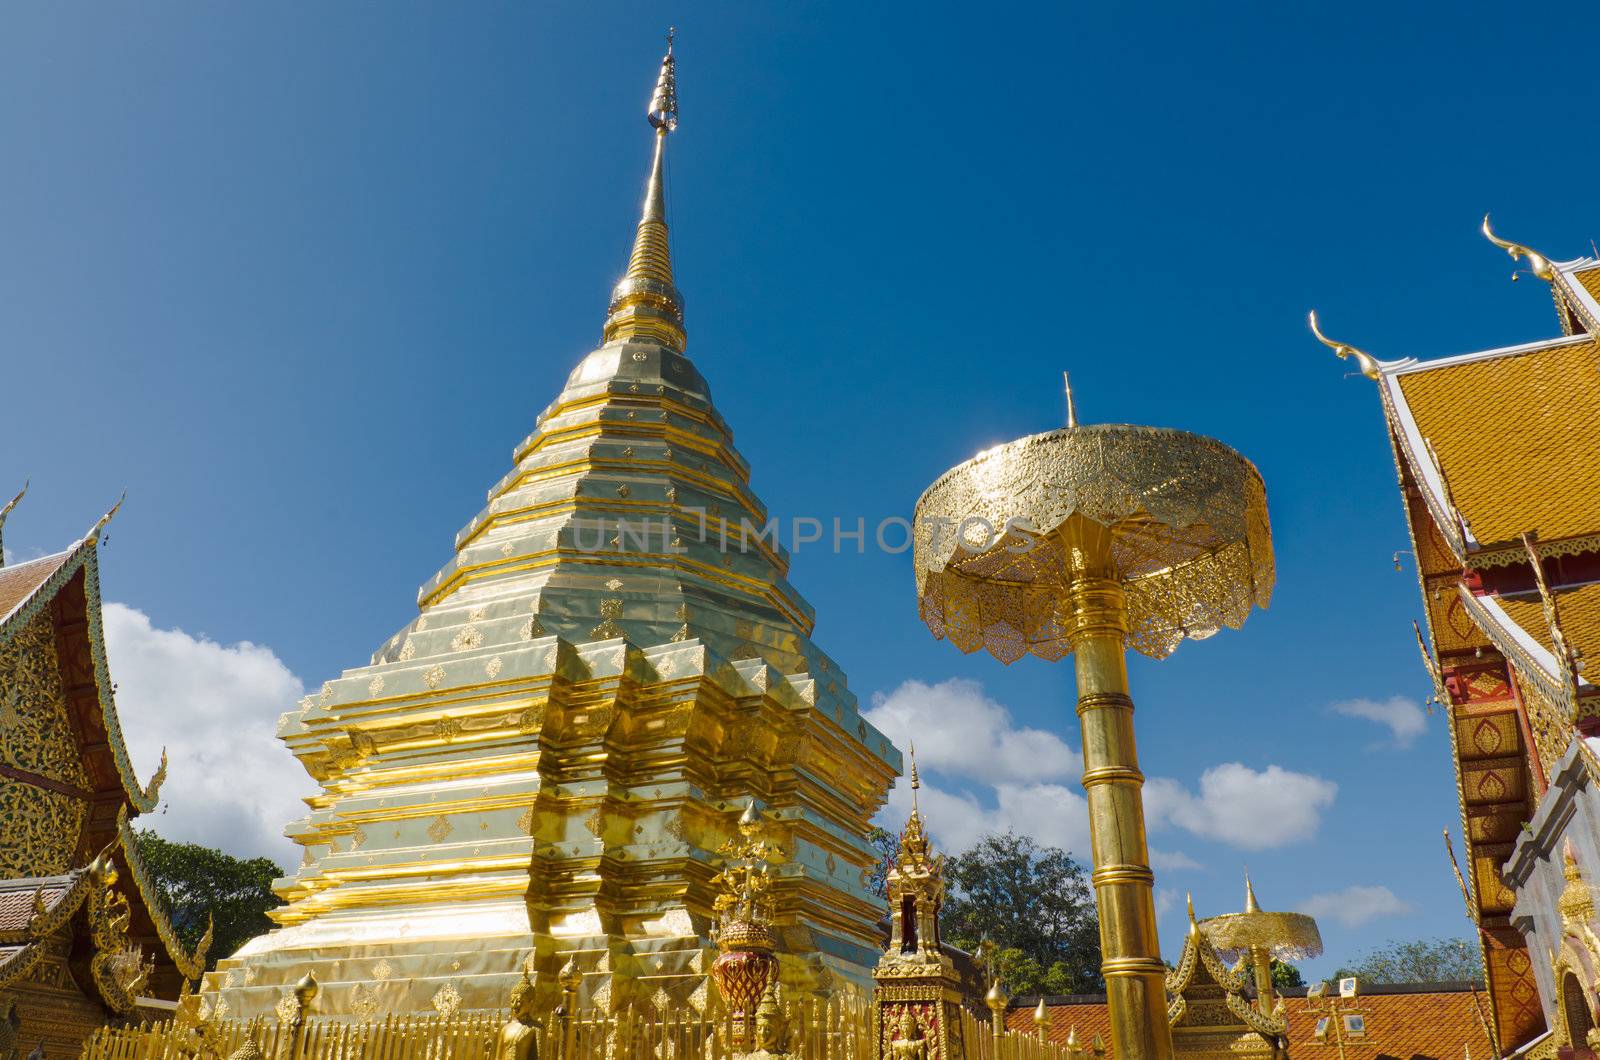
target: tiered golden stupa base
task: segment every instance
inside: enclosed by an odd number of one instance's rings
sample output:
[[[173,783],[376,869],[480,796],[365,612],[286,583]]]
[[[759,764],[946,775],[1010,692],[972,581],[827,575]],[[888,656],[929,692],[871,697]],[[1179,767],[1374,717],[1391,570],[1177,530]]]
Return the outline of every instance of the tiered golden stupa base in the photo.
[[[626,940],[604,935],[546,940],[538,948],[530,935],[492,939],[455,938],[421,941],[406,946],[391,943],[345,946],[329,952],[280,950],[253,961],[224,960],[204,980],[206,999],[223,1016],[272,1012],[285,993],[309,971],[321,985],[315,1012],[361,1020],[396,1012],[499,1010],[530,961],[539,972],[537,1002],[546,1009],[556,1005],[555,971],[572,959],[583,974],[582,992],[588,1006],[608,1010],[615,994],[650,1002],[659,1007],[689,1007],[702,1011],[708,999],[707,973],[716,951],[696,935]]]

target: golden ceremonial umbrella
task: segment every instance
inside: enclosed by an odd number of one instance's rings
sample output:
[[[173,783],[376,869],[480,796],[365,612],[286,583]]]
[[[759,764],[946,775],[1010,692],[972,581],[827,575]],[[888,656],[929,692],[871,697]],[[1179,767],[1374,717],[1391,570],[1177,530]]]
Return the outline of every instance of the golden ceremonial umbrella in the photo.
[[[1138,768],[1124,655],[1126,646],[1160,659],[1185,638],[1199,639],[1241,624],[1252,607],[1268,604],[1274,569],[1263,482],[1252,464],[1218,441],[1181,431],[1113,424],[1079,426],[1068,390],[1068,427],[994,447],[943,474],[920,498],[915,511],[914,556],[920,614],[934,635],[969,653],[983,647],[1007,664],[1029,653],[1051,660],[1074,655],[1098,909],[1116,1055],[1161,1060],[1172,1056],[1161,956],[1158,947]]]

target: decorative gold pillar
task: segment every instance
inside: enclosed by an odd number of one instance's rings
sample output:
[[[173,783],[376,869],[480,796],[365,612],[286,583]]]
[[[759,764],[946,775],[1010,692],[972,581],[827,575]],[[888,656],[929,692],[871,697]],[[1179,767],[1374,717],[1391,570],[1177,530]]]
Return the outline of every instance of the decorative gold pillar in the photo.
[[[1110,529],[1075,515],[1059,528],[1067,564],[1064,607],[1066,636],[1075,664],[1083,762],[1082,780],[1088,804],[1104,976],[1117,1055],[1165,1060],[1172,1056],[1164,982],[1166,967],[1160,956],[1142,802],[1143,774],[1139,771],[1125,661],[1127,622],[1123,588],[1115,573]]]

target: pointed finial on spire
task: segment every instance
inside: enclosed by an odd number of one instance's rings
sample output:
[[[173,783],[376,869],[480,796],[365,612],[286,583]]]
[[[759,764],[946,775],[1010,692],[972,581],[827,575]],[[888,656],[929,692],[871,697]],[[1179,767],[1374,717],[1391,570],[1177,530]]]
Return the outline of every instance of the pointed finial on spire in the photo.
[[[23,498],[27,491],[31,480],[25,480],[24,486],[0,511],[0,567],[4,567],[3,532],[6,520],[12,511]]]
[[[912,795],[914,816],[919,813],[918,802],[918,792],[920,788],[920,777],[916,760],[914,741],[910,741],[909,746],[909,754],[911,763],[910,778],[910,784]]]
[[[1078,426],[1078,417],[1070,381],[1070,374],[1063,370],[1063,384],[1065,397],[1066,415],[1066,427],[1070,429]]]
[[[1547,258],[1524,245],[1502,239],[1491,228],[1489,214],[1486,213],[1480,230],[1492,244],[1505,250],[1514,262],[1526,257],[1529,270],[1538,278],[1549,282],[1555,279],[1553,266]],[[1514,283],[1519,277],[1514,270],[1512,277]]]
[[[1309,326],[1317,340],[1334,351],[1339,358],[1354,358],[1362,375],[1373,380],[1378,380],[1381,376],[1381,366],[1377,359],[1357,348],[1328,338],[1321,332],[1316,311],[1312,310],[1309,314]]]
[[[737,823],[739,832],[748,838],[756,834],[761,829],[764,819],[753,797],[748,800],[745,808]]]
[[[1245,869],[1245,886],[1246,890],[1245,911],[1247,913],[1261,912],[1247,868]]]
[[[614,288],[603,333],[604,342],[635,339],[659,343],[681,353],[685,346],[683,301],[674,284],[666,219],[664,179],[666,138],[678,125],[678,106],[673,48],[675,28],[668,31],[667,51],[662,59],[658,79],[647,108],[647,120],[655,131],[654,153],[641,216],[625,276]]]

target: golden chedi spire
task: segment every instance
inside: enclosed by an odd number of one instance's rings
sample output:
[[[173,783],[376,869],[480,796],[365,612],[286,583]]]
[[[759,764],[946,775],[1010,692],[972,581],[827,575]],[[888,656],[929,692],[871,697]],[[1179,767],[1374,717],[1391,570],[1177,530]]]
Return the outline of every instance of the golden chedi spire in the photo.
[[[638,339],[657,342],[681,353],[685,347],[683,301],[673,281],[665,203],[664,178],[666,138],[676,128],[678,115],[673,42],[674,31],[669,29],[667,51],[645,116],[655,131],[653,162],[646,187],[642,212],[625,275],[614,288],[603,333],[604,341]]]

